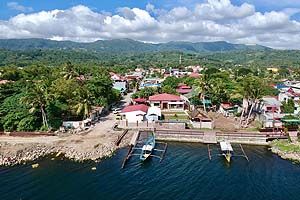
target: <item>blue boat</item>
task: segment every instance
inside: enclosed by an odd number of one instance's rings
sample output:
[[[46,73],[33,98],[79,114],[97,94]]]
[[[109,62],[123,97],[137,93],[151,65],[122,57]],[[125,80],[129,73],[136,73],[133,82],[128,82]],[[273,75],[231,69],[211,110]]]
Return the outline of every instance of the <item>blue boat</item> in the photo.
[[[144,145],[143,144],[142,150],[140,155],[140,159],[141,161],[145,161],[152,153],[155,146],[155,139],[153,135],[149,137]]]

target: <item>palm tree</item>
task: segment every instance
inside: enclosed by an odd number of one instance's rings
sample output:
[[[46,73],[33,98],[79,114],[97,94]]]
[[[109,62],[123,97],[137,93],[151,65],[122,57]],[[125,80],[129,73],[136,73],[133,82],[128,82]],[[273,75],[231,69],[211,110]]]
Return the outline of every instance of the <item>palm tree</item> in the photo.
[[[86,118],[88,117],[91,111],[91,108],[93,104],[93,101],[94,97],[88,89],[84,87],[82,87],[75,91],[74,92],[75,100],[73,101],[73,105],[72,107],[76,114],[77,115],[83,114],[83,117]]]
[[[79,75],[76,71],[74,66],[71,62],[67,62],[65,66],[63,67],[63,71],[61,73],[66,80],[68,80],[79,76]]]
[[[48,88],[46,84],[44,83],[35,83],[32,87],[28,89],[27,94],[25,97],[21,98],[21,102],[31,106],[30,110],[28,111],[31,113],[38,109],[40,110],[42,116],[43,126],[48,128],[49,129],[46,112],[45,111],[45,107],[47,104],[49,99]]]
[[[196,91],[199,92],[201,101],[202,101],[204,108],[205,113],[206,111],[205,98],[205,94],[209,91],[210,87],[209,81],[208,79],[208,75],[206,74],[204,74],[201,76],[196,80],[195,81]]]
[[[241,88],[241,92],[243,95],[244,102],[247,102],[247,109],[251,101],[251,105],[250,110],[247,117],[246,124],[248,124],[251,115],[254,107],[262,95],[263,89],[262,90],[263,85],[262,80],[257,77],[255,77],[251,75],[247,76],[242,80],[240,90]],[[243,109],[240,121],[240,125],[241,125],[244,113],[246,108],[243,105]]]

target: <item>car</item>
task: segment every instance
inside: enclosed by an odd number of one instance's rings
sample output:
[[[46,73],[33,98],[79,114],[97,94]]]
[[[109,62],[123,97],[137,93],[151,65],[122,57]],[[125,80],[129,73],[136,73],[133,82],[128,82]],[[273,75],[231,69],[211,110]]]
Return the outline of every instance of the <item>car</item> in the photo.
[[[116,120],[121,120],[122,118],[122,116],[118,113],[116,116]]]
[[[121,109],[119,108],[115,108],[113,111],[114,114],[117,114],[121,112]]]

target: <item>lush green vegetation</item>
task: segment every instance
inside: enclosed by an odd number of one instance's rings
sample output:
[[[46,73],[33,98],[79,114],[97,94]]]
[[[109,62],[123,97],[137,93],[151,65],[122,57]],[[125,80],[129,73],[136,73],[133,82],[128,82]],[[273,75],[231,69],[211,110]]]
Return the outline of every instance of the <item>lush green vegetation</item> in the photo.
[[[293,144],[291,143],[287,140],[274,140],[271,142],[271,146],[278,148],[279,150],[284,152],[291,153],[300,153],[300,145],[298,144]]]
[[[42,39],[2,39],[0,42],[0,48],[5,49],[17,50],[40,49],[83,49],[87,51],[106,52],[122,53],[127,52],[146,52],[167,51],[171,51],[192,52],[196,53],[201,52],[229,51],[236,50],[269,50],[270,48],[258,45],[253,45],[233,44],[221,41],[219,42],[199,42],[195,43],[187,42],[173,42],[153,44],[149,43],[145,43],[129,39],[98,40],[94,42],[88,43],[81,43],[69,41],[57,41]]]
[[[62,124],[62,120],[81,120],[89,115],[93,106],[105,106],[120,99],[120,93],[112,88],[113,83],[105,68],[95,67],[74,66],[69,62],[63,67],[48,67],[41,65],[30,66],[25,68],[7,67],[1,69],[1,74],[0,79],[5,79],[12,82],[0,85],[0,129],[7,131],[22,131],[45,130],[52,128],[56,129]]]

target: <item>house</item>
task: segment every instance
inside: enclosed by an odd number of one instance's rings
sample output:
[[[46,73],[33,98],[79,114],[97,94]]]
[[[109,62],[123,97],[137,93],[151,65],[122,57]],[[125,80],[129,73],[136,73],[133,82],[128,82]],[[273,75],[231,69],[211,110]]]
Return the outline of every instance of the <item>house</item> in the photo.
[[[275,97],[263,97],[262,99],[262,103],[260,111],[261,110],[264,114],[267,113],[275,113],[273,112],[277,113],[281,113],[281,107],[282,105],[280,101]]]
[[[294,114],[299,114],[300,112],[300,104],[299,106],[300,100],[300,93],[299,89],[296,89],[291,87],[289,88],[284,88],[280,89],[280,92],[278,96],[278,100],[281,102],[283,102],[283,101],[287,103],[289,99],[292,99],[294,102],[295,106],[294,110]]]
[[[123,94],[125,94],[127,91],[127,83],[125,82],[114,82],[113,87],[115,89],[119,91]]]
[[[214,125],[213,120],[196,109],[194,109],[189,115],[189,116],[191,123],[194,128],[202,128],[213,129],[214,127]]]
[[[126,81],[126,78],[120,75],[113,72],[108,73],[110,74],[112,80],[114,80],[115,82],[122,81],[120,82]]]
[[[141,89],[145,87],[160,87],[163,81],[162,79],[158,78],[145,78],[141,83],[139,87]]]
[[[162,115],[161,113],[161,109],[157,107],[150,107],[147,112],[146,119],[149,121],[156,121],[160,120]]]
[[[225,117],[226,115],[226,117],[238,112],[238,108],[240,108],[236,105],[234,105],[228,102],[224,102],[226,103],[221,103],[219,110],[220,114],[221,112]]]
[[[159,94],[151,96],[149,98],[148,102],[149,102],[151,106],[154,106],[158,107],[163,110],[176,110],[183,111],[185,108],[185,104],[183,99],[179,96],[171,94],[163,93],[164,94]]]
[[[192,88],[189,86],[185,84],[181,83],[180,83],[176,90],[176,92],[177,92],[182,95],[187,94],[191,92],[192,92]]]
[[[125,120],[129,122],[140,122],[144,121],[146,115],[148,110],[148,106],[147,106],[143,104],[139,104],[137,105],[133,105],[127,106],[122,110],[120,114],[121,114],[123,120]]]
[[[193,72],[188,75],[190,78],[199,78],[200,74],[196,72]]]
[[[134,98],[136,99],[132,99],[133,104],[146,104],[147,103],[147,99],[145,98]]]

